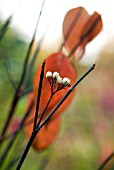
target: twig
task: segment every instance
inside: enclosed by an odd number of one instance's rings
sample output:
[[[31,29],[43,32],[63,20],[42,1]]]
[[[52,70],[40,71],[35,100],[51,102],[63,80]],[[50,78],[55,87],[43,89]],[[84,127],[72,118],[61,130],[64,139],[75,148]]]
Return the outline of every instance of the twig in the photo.
[[[17,104],[19,99],[18,94],[19,89],[17,89],[14,96],[10,109],[9,113],[6,120],[3,128],[1,133],[1,137],[0,144],[2,144],[2,138],[5,134],[9,125],[10,121],[11,121],[14,111],[15,113],[16,106]]]
[[[37,131],[39,131],[46,123],[52,116],[55,112],[61,105],[64,101],[74,89],[89,73],[95,68],[95,64],[93,64],[93,66],[79,79],[67,92],[56,106],[46,118],[41,124],[38,128],[37,126]]]
[[[29,64],[28,63],[27,73],[25,78],[23,84],[26,86],[31,74],[32,73],[35,62],[40,50],[40,48],[46,33],[48,25],[47,25],[46,29],[43,35],[39,41],[38,43],[35,51]]]
[[[23,92],[22,92],[18,95],[21,97],[26,95],[31,92],[32,92],[32,87],[28,89]]]
[[[18,86],[13,99],[9,113],[6,121],[2,130],[1,135],[0,144],[2,144],[2,138],[5,134],[7,130],[9,124],[15,111],[18,101],[20,98],[19,93],[20,95],[20,91],[21,93],[25,90],[24,87],[25,89],[25,84],[23,84],[27,71],[27,66],[30,54],[31,54],[32,49],[34,42],[37,29],[37,28],[39,21],[42,11],[44,4],[45,1],[43,1],[43,5],[42,5],[40,13],[38,18],[38,22],[37,22],[36,26],[32,39],[28,48],[27,54],[25,60],[24,64],[21,78]]]
[[[22,128],[25,121],[29,114],[30,114],[33,107],[35,101],[31,101],[31,102],[26,113],[22,119],[20,124],[19,125],[18,129],[12,134],[12,139],[11,140],[6,147],[4,152],[0,158],[0,163],[2,163],[10,150],[15,140],[17,135]]]
[[[40,74],[40,78],[38,92],[37,100],[36,109],[34,121],[34,123],[33,132],[35,130],[37,123],[38,114],[40,101],[41,94],[43,81],[44,75],[45,61],[45,59],[42,65],[42,69]]]
[[[45,108],[44,109],[44,110],[41,115],[37,125],[38,128],[42,120],[47,109],[52,99],[53,95],[51,95],[47,103]]]
[[[94,63],[93,66],[79,79],[68,91],[63,97],[60,101],[51,112],[46,118],[39,126],[40,127],[35,128],[35,129],[32,133],[30,138],[22,155],[18,164],[16,170],[20,170],[27,155],[34,139],[39,131],[47,122],[52,116],[55,112],[61,105],[68,96],[80,82],[94,69],[95,65]]]
[[[114,152],[113,152],[105,159],[97,170],[102,170],[113,157],[114,156]]]
[[[1,41],[5,34],[10,23],[12,18],[12,16],[10,16],[6,21],[5,23],[0,30],[0,41]]]
[[[20,87],[21,86],[25,77],[25,76],[27,69],[28,60],[30,56],[32,49],[32,48],[34,44],[36,34],[39,23],[42,12],[45,0],[44,0],[42,4],[42,5],[38,18],[35,29],[32,40],[31,40],[28,50],[27,55],[25,60],[24,67],[21,79],[20,83]]]
[[[28,80],[26,77],[28,75],[30,75],[30,72],[27,71],[27,63],[29,66],[28,61],[28,60],[32,51],[32,47],[33,47],[36,35],[36,34],[38,27],[41,17],[41,16],[43,9],[45,1],[46,0],[43,0],[43,1],[40,11],[36,25],[36,26],[33,36],[31,43],[30,43],[28,51],[24,65],[24,68],[22,76],[20,83],[20,86],[21,84],[22,88],[25,88],[26,85]]]
[[[9,69],[10,65],[9,66],[8,56],[7,58],[5,54],[3,57],[5,69],[6,69],[7,75],[10,82],[14,89],[15,91],[17,88],[17,87],[16,83],[13,79],[11,74],[9,70],[10,68]]]

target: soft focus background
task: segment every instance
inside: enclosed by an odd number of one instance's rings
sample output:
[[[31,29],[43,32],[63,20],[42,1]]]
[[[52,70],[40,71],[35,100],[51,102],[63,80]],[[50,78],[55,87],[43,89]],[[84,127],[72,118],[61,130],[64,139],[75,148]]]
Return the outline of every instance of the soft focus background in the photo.
[[[58,135],[54,143],[49,148],[44,151],[40,152],[32,148],[31,149],[24,164],[23,165],[22,170],[29,170],[33,169],[50,170],[48,169],[59,170],[69,169],[74,170],[96,170],[101,162],[113,151],[114,147],[114,69],[114,26],[113,17],[114,11],[113,9],[114,5],[112,1],[104,2],[103,0],[99,1],[82,1],[76,0],[72,2],[69,0],[65,1],[61,0],[47,0],[45,4],[40,23],[37,32],[36,42],[41,38],[44,31],[47,30],[40,52],[34,71],[44,58],[59,48],[62,40],[62,33],[61,31],[63,18],[68,9],[80,6],[84,6],[90,13],[96,10],[101,13],[104,25],[103,32],[91,43],[87,47],[85,55],[80,63],[76,65],[79,76],[84,73],[91,64],[95,61],[97,61],[96,69],[78,86],[76,95],[71,105],[63,115],[61,121],[62,126],[61,127]],[[7,55],[11,73],[15,81],[18,82],[22,69],[24,59],[28,45],[33,34],[39,13],[39,9],[41,8],[42,1],[27,1],[1,0],[0,3],[0,28],[7,18],[13,13],[13,20],[9,29],[0,43],[0,129],[1,129],[7,115],[12,99],[14,92],[14,90],[9,82],[4,64],[3,57]],[[11,158],[12,160],[16,155],[20,156],[27,141],[24,137],[24,132],[22,132],[16,141],[4,164],[3,170],[7,169]],[[25,109],[26,97],[23,97],[18,104],[14,118],[19,119],[23,114]],[[105,169],[110,170],[114,170],[113,159]]]

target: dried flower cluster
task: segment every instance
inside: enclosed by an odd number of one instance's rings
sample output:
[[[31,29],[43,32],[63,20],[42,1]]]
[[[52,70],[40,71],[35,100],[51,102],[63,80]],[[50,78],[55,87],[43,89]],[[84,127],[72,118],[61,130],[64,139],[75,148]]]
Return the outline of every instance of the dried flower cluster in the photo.
[[[46,74],[46,79],[47,77],[51,87],[51,94],[53,95],[54,94],[58,91],[67,87],[70,87],[70,79],[66,77],[62,78],[58,72],[54,72],[52,75],[52,72],[48,71]]]

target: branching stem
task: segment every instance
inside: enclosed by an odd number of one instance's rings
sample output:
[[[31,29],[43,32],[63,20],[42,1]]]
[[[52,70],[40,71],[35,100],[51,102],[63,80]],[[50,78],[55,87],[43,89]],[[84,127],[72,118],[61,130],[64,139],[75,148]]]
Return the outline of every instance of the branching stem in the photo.
[[[37,128],[35,128],[31,135],[31,136],[22,155],[20,160],[17,166],[16,170],[20,170],[25,159],[32,144],[37,134],[40,130],[47,122],[52,116],[55,112],[61,105],[69,95],[74,89],[87,75],[95,68],[95,64],[93,64],[93,66],[79,79],[68,91],[63,97],[60,101],[50,113],[42,123],[40,124],[39,125]],[[47,104],[47,105],[48,107],[48,105],[50,101],[50,98],[49,101]],[[46,108],[47,110],[47,106]]]

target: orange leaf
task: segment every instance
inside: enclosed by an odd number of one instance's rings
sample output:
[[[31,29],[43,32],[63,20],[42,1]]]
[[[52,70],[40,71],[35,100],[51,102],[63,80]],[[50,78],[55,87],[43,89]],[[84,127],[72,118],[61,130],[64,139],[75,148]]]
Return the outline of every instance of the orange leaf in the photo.
[[[56,53],[49,56],[46,60],[45,75],[47,71],[55,72],[55,71],[59,72],[61,77],[66,77],[70,78],[71,82],[71,86],[75,82],[77,77],[77,73],[75,69],[68,58],[62,53],[61,52],[57,53]],[[51,93],[51,88],[47,78],[45,77],[44,77],[42,90],[40,102],[40,106],[39,113],[41,114],[43,111],[50,97]],[[62,98],[68,90],[68,88],[61,90],[56,93],[53,97],[49,105],[45,114],[46,117],[56,105]],[[59,108],[53,116],[54,117],[55,117],[61,114],[70,104],[74,95],[74,93],[73,91]],[[40,79],[41,65],[40,66],[38,69],[34,78],[33,85],[34,90],[36,97],[37,95],[38,83]]]
[[[99,32],[101,31],[102,27],[102,20],[100,15],[96,12],[94,12],[94,14],[90,16],[90,17],[86,24],[85,23],[85,28],[82,32],[82,37],[85,35],[86,38],[85,39],[86,43],[91,41],[92,39],[96,37]]]
[[[87,11],[82,7],[77,7],[79,8],[76,8],[69,10],[65,16],[63,24],[63,33],[65,40],[65,47],[69,50],[70,50],[71,55],[75,53],[78,48],[79,48],[84,52],[85,45],[89,42],[101,31],[102,27],[102,20],[100,15],[96,12],[95,11],[93,15],[89,15]]]

